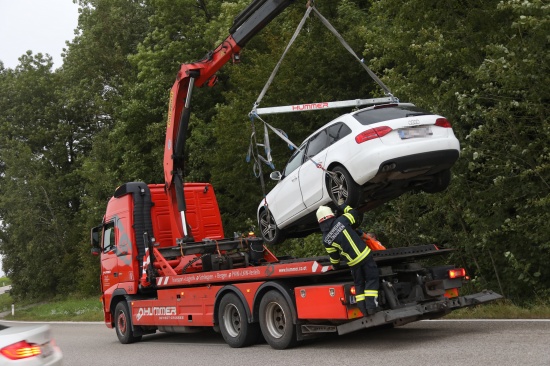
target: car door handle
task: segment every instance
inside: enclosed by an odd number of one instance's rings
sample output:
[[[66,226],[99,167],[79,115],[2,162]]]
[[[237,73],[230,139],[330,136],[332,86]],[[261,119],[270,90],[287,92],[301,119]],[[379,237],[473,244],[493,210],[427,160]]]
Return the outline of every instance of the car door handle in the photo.
[[[294,182],[299,178],[296,177],[292,179],[292,182]]]

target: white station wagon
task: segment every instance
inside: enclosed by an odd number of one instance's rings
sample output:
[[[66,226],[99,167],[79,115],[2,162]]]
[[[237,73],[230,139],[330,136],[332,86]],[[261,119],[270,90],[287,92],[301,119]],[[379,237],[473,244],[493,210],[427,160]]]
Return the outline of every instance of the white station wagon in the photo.
[[[423,110],[410,103],[394,103],[374,106],[343,115],[328,123],[308,137],[293,154],[282,173],[278,171],[271,173],[271,178],[280,181],[259,204],[257,215],[260,230],[266,243],[276,244],[288,237],[301,237],[318,230],[315,212],[320,205],[336,206],[338,202],[344,202],[365,212],[405,193],[415,189],[430,193],[440,192],[446,189],[451,179],[450,169],[459,158],[460,146],[447,118]],[[315,164],[322,166],[331,173],[327,174]]]

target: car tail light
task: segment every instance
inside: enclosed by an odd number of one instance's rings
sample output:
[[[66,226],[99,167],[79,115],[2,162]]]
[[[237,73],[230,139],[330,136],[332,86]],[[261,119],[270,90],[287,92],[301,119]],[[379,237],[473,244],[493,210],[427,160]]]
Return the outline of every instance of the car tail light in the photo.
[[[449,278],[452,279],[464,277],[466,276],[466,272],[464,268],[457,268],[449,270]]]
[[[446,128],[450,128],[452,127],[449,121],[445,118],[438,118],[435,123],[435,125],[441,127]]]
[[[0,353],[6,357],[12,360],[18,360],[31,357],[41,355],[41,347],[35,344],[31,344],[25,341],[21,341],[5,347],[0,350]]]
[[[363,143],[363,142],[382,137],[386,135],[393,130],[391,128],[387,126],[380,126],[382,127],[378,127],[371,129],[367,130],[361,133],[355,137],[356,142],[359,144]]]

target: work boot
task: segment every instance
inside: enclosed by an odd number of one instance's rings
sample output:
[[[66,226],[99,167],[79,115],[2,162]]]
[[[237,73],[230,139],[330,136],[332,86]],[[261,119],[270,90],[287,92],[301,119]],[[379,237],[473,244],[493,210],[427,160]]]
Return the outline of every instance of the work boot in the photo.
[[[374,315],[376,312],[376,308],[368,308],[370,309],[366,309],[366,314],[369,316]]]
[[[363,316],[364,317],[368,315],[367,312],[366,306],[364,302],[365,301],[361,301],[357,303],[357,305]]]

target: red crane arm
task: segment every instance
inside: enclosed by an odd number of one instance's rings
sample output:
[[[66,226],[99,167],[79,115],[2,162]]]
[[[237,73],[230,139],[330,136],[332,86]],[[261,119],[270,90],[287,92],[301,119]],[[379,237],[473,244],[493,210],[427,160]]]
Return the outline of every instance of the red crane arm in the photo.
[[[186,110],[189,110],[189,105],[184,108],[189,96],[189,85],[192,78],[194,86],[201,87],[208,81],[208,86],[212,86],[215,82],[215,73],[233,57],[233,55],[238,54],[241,48],[235,42],[230,35],[226,40],[219,45],[215,50],[210,53],[208,57],[198,62],[187,64],[182,64],[171,90],[167,123],[164,156],[164,178],[167,191],[171,188],[174,173],[178,168],[183,169],[183,151],[175,151],[182,116]],[[186,138],[183,130],[180,138]],[[180,145],[184,146],[184,140]],[[184,126],[186,130],[188,126]]]
[[[185,215],[186,207],[183,188],[184,178],[184,156],[187,133],[191,110],[191,101],[192,91],[194,86],[200,87],[204,85],[213,86],[216,80],[215,73],[239,52],[244,45],[295,0],[255,0],[236,17],[227,37],[218,47],[207,55],[204,59],[197,62],[182,65],[171,90],[167,122],[164,157],[164,168],[165,190],[171,203],[173,230],[177,230],[183,241],[193,241],[188,233]]]

